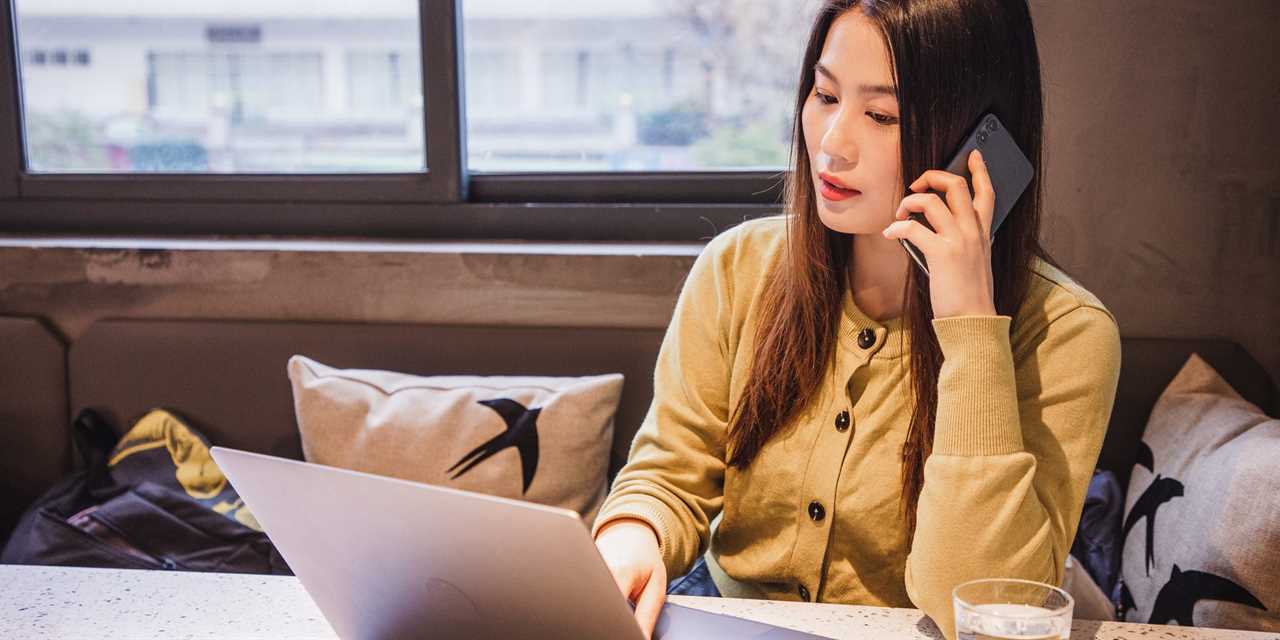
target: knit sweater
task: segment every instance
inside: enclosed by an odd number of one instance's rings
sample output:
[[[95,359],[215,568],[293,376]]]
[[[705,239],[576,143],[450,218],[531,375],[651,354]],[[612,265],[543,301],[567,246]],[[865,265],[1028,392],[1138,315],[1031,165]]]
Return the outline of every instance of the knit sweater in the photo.
[[[1120,369],[1120,341],[1116,320],[1097,298],[1059,270],[1037,259],[1028,295],[1016,316],[964,316],[931,320],[943,354],[932,450],[925,464],[914,537],[908,542],[900,510],[902,453],[911,414],[908,362],[910,340],[899,317],[877,322],[860,310],[846,287],[835,355],[808,409],[772,437],[745,470],[727,466],[726,441],[730,415],[742,394],[751,361],[766,272],[785,264],[786,218],[778,216],[745,222],[714,237],[697,258],[683,286],[654,368],[654,399],[593,526],[593,536],[607,522],[626,517],[642,519],[655,529],[669,578],[681,576],[704,551],[713,579],[725,596],[920,608],[954,639],[951,589],[970,578],[1017,577],[1059,585],[1111,412]]]

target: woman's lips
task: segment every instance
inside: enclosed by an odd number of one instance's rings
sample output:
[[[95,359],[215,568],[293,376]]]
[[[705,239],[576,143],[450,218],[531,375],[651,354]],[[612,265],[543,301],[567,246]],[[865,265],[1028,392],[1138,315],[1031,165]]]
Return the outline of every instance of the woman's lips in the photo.
[[[828,200],[837,201],[843,200],[861,193],[856,190],[839,188],[830,183],[825,180],[820,178],[821,187],[820,190],[821,195]]]

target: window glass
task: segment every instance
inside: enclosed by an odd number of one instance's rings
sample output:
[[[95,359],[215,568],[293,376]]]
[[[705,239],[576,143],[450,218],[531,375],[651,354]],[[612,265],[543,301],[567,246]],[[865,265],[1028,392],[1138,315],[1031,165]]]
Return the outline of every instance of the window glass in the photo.
[[[15,0],[27,170],[37,173],[193,172],[198,173],[311,173],[416,172],[426,170],[417,0],[220,0],[212,3],[189,0]]]
[[[599,0],[585,3],[517,0],[464,0],[465,95],[469,170],[476,172],[779,170],[787,161],[800,56],[817,3],[813,0]]]

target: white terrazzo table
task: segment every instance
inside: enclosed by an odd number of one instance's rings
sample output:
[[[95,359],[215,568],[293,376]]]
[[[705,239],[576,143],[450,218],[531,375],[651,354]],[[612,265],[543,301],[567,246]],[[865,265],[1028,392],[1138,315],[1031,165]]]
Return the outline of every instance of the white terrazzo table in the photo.
[[[0,638],[137,639],[287,638],[332,640],[338,638],[295,577],[282,576],[0,565]],[[672,602],[842,639],[938,639],[936,628],[918,610],[839,605],[674,596]],[[1118,623],[1075,622],[1071,640],[1097,639],[1136,640],[1280,640],[1277,634]]]

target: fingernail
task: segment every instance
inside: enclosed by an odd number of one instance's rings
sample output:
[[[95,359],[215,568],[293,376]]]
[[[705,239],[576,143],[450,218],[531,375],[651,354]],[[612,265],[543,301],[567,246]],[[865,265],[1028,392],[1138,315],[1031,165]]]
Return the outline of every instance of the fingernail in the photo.
[[[983,157],[981,151],[978,149],[974,149],[974,152],[977,156],[980,161],[983,161]]]

